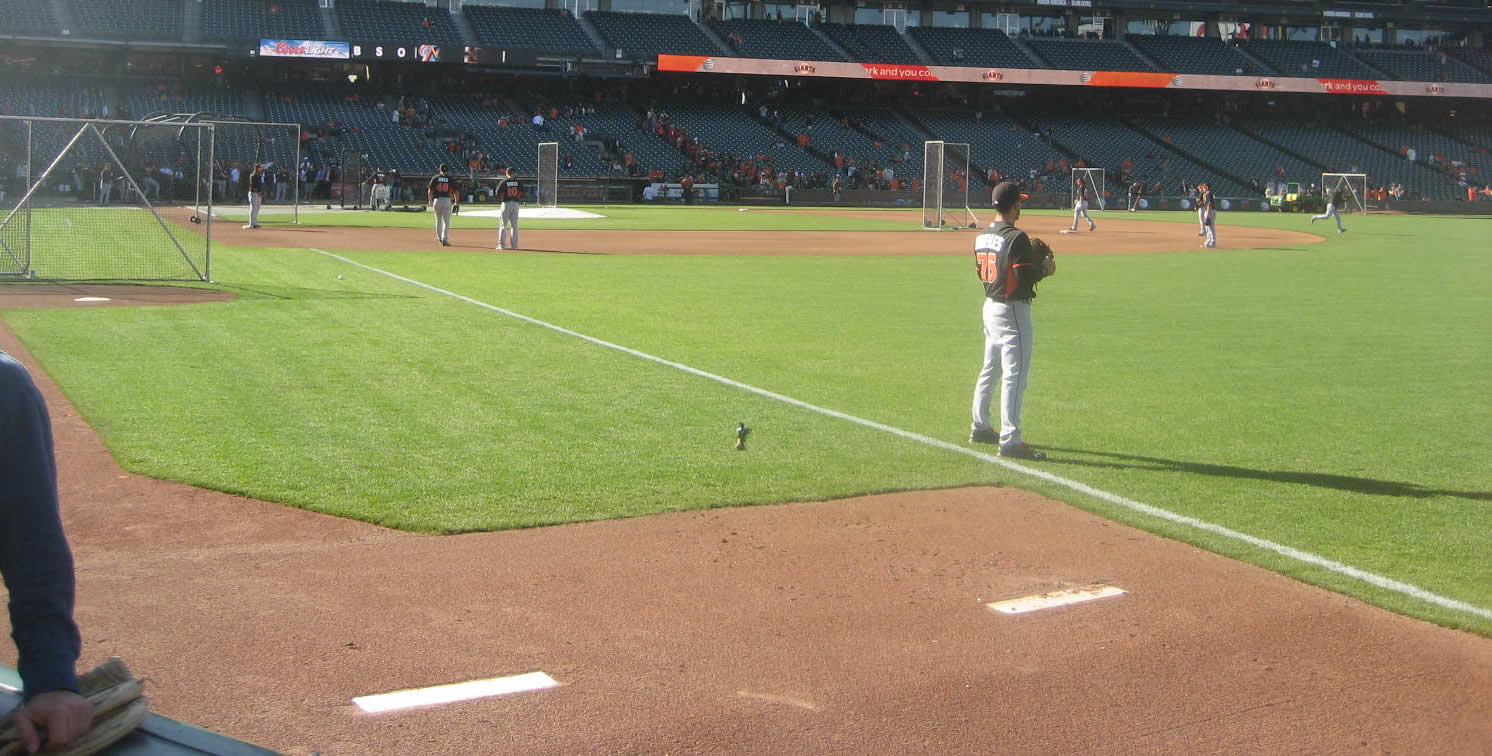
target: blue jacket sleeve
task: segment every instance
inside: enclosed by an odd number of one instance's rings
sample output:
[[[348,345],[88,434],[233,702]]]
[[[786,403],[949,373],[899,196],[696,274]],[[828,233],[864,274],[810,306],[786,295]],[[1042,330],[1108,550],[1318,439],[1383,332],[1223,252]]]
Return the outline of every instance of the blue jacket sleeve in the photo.
[[[72,556],[62,528],[57,491],[55,461],[49,416],[43,398],[25,368],[4,352],[0,352],[0,570],[9,594],[9,613],[26,699],[53,690],[77,690],[76,662],[80,652],[80,636],[73,619],[75,583]]]

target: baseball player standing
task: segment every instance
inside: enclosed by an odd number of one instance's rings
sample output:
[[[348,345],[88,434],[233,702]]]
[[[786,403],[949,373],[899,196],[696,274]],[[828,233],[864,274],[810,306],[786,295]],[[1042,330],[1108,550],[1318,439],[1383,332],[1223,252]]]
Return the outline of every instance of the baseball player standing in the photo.
[[[1338,187],[1331,194],[1323,214],[1318,216],[1313,216],[1310,221],[1313,223],[1319,220],[1331,219],[1335,219],[1339,233],[1345,233],[1346,229],[1343,225],[1339,209],[1344,198],[1342,189]]]
[[[1215,218],[1216,214],[1216,200],[1209,184],[1204,183],[1199,186],[1200,194],[1198,204],[1202,225],[1206,238],[1202,246],[1206,248],[1216,248],[1216,242]]]
[[[505,169],[505,178],[499,183],[498,195],[502,202],[500,229],[496,250],[511,249],[519,249],[518,235],[519,231],[520,203],[524,197],[523,187],[513,175],[513,169],[509,167]]]
[[[453,178],[448,174],[449,166],[443,162],[439,167],[438,174],[431,179],[427,186],[427,203],[433,206],[436,220],[435,228],[438,239],[443,246],[449,246],[449,230],[453,208],[459,206],[459,188]]]
[[[1129,212],[1137,212],[1138,206],[1143,189],[1142,183],[1137,180],[1132,182],[1129,188]]]
[[[261,164],[255,164],[249,178],[248,198],[250,207],[250,222],[242,227],[246,229],[260,229],[258,218],[263,201],[264,185],[264,173]]]
[[[1073,220],[1070,231],[1077,232],[1079,218],[1087,220],[1090,232],[1096,230],[1096,225],[1088,214],[1088,202],[1087,197],[1088,189],[1086,177],[1079,176],[1075,180],[1075,199]]]
[[[388,174],[381,165],[370,177],[371,184],[370,197],[370,209],[376,211],[382,204],[386,210],[391,208],[390,190],[388,184]]]
[[[1014,183],[1002,182],[991,194],[996,213],[995,222],[975,240],[976,268],[984,288],[983,320],[985,337],[984,362],[975,387],[970,443],[998,443],[1000,456],[1042,460],[1047,455],[1026,445],[1021,434],[1021,409],[1029,375],[1034,338],[1030,309],[1037,282],[1055,273],[1055,261],[1044,241],[1034,241],[1012,224],[1020,218],[1020,201],[1027,197]],[[991,425],[990,406],[997,378],[1001,381],[1000,428],[998,434]]]

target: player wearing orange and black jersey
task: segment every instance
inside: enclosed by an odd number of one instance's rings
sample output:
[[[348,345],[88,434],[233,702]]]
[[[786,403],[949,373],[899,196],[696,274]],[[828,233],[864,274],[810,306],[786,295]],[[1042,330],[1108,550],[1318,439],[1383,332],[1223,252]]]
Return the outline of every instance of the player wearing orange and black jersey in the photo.
[[[512,167],[507,167],[504,172],[504,177],[498,184],[498,196],[502,203],[500,227],[497,246],[498,250],[519,248],[519,227],[520,207],[525,195],[522,185],[514,176]]]
[[[448,174],[449,166],[443,163],[439,166],[439,173],[431,179],[427,186],[427,202],[433,206],[436,219],[436,231],[437,237],[443,246],[449,246],[449,229],[453,209],[459,208],[460,188],[457,182]]]

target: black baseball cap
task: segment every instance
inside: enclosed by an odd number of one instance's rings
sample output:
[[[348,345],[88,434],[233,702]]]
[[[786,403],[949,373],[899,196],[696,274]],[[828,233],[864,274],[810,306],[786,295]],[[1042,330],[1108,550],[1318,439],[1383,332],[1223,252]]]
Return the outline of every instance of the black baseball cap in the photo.
[[[1006,209],[1014,206],[1021,200],[1028,198],[1028,194],[1022,193],[1017,185],[1011,182],[1002,182],[993,189],[992,202],[997,208]]]

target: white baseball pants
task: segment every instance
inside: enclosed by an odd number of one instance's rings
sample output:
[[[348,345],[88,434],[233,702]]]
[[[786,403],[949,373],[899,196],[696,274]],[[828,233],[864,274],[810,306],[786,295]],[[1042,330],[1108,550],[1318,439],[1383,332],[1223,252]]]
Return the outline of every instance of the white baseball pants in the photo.
[[[1020,428],[1022,406],[1031,364],[1034,340],[1030,301],[1013,301],[1006,303],[986,298],[983,309],[985,344],[984,364],[976,383],[972,409],[974,431],[991,430],[990,406],[996,381],[1001,382],[1000,423],[1000,446],[1023,442]]]
[[[450,197],[436,198],[434,205],[437,238],[443,243],[448,242],[453,203]]]
[[[1341,216],[1333,203],[1327,203],[1324,213],[1318,216],[1313,216],[1311,220],[1313,223],[1319,220],[1334,219],[1340,233],[1345,230],[1341,220]]]
[[[1211,211],[1203,210],[1203,230],[1206,236],[1205,246],[1210,248],[1216,246],[1215,210]]]
[[[1088,214],[1088,203],[1086,199],[1081,199],[1075,205],[1071,230],[1076,231],[1078,228],[1079,218],[1086,220],[1091,230],[1096,226]]]
[[[251,192],[248,194],[250,207],[250,216],[249,225],[252,227],[259,227],[259,222],[258,218],[263,199],[263,192]]]
[[[519,245],[518,235],[519,227],[520,203],[513,201],[505,201],[502,208],[499,237],[498,238],[498,248],[517,249]]]
[[[1207,221],[1206,209],[1198,206],[1199,231],[1199,235],[1205,235],[1206,231]]]

